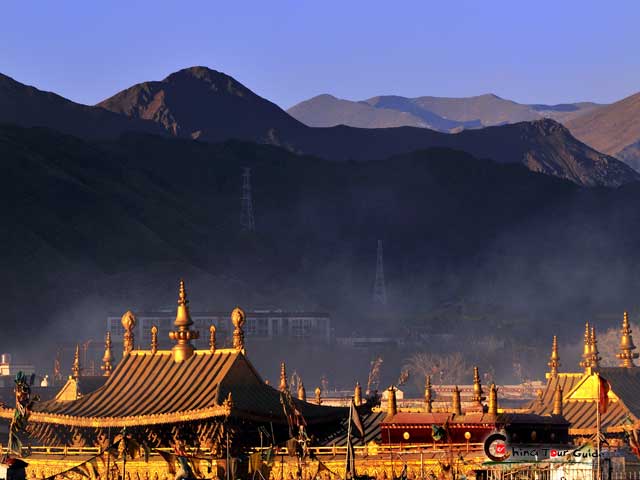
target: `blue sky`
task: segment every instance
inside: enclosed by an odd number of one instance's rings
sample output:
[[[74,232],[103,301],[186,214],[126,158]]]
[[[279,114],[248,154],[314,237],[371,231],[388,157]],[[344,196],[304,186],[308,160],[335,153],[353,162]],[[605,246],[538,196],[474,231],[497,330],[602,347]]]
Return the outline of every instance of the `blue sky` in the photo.
[[[304,99],[325,92],[344,98],[361,99],[380,94],[458,96],[492,93],[524,103],[555,103],[586,100],[610,102],[640,91],[640,2],[632,0],[614,2],[557,0],[553,1],[366,1],[330,0],[188,1],[25,1],[4,0],[0,5],[0,71],[24,83],[55,92],[78,102],[93,104],[137,82],[160,79],[181,68],[200,64],[228,73],[259,94],[286,108]]]

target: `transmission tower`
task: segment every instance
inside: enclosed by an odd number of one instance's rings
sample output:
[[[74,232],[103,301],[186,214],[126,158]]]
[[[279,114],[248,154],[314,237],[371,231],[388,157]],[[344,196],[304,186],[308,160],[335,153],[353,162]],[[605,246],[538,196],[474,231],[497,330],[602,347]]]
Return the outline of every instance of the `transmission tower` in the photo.
[[[255,231],[255,226],[254,219],[252,198],[250,178],[251,169],[247,167],[244,167],[241,203],[241,212],[240,223],[243,230],[251,232]]]
[[[376,305],[380,305],[384,306],[387,304],[386,289],[384,275],[383,250],[382,241],[378,239],[377,250],[377,257],[376,270],[373,294],[373,303]]]

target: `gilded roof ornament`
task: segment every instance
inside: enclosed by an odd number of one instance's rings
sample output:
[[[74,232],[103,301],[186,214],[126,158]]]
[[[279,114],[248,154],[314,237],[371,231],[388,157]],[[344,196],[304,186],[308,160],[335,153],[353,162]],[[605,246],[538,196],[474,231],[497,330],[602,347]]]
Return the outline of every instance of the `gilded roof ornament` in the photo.
[[[175,323],[176,330],[169,332],[170,339],[177,341],[172,349],[174,362],[180,362],[189,358],[193,355],[194,349],[191,340],[199,338],[199,333],[188,328],[193,324],[188,307],[188,303],[184,280],[180,280],[178,304]]]
[[[283,392],[287,390],[288,390],[287,376],[286,371],[286,367],[285,362],[281,362],[280,377],[279,390]]]
[[[362,403],[362,389],[358,381],[356,384],[354,390],[354,402],[356,406],[360,406]]]
[[[563,415],[563,391],[559,382],[554,393],[552,415]]]
[[[101,370],[104,372],[102,376],[110,376],[113,368],[112,366],[111,337],[111,333],[107,330],[105,340],[105,349],[104,354],[102,360]]]
[[[558,351],[557,336],[553,335],[552,350],[550,358],[548,365],[550,369],[550,373],[551,377],[557,377],[559,368],[561,365],[559,359],[560,359]]]
[[[591,335],[589,323],[590,322],[586,322],[585,325],[584,342],[583,349],[582,360],[579,365],[585,369],[585,373],[589,372],[592,366],[591,361],[592,363]]]
[[[316,403],[317,405],[321,405],[322,404],[322,400],[321,395],[322,391],[321,391],[320,387],[316,387],[315,392],[314,390]]]
[[[209,348],[211,353],[214,353],[216,349],[216,329],[215,325],[212,324],[209,328],[209,334],[210,332],[209,339]]]
[[[452,395],[452,412],[457,415],[461,415],[462,413],[461,404],[461,400],[460,391],[457,385],[454,388]]]
[[[427,374],[426,378],[425,387],[425,396],[426,412],[431,414],[432,410],[432,406],[433,398],[431,380],[431,376]]]
[[[397,407],[396,388],[392,385],[388,388],[387,411],[387,416],[392,416],[397,414]]]
[[[473,370],[474,374],[473,385],[473,393],[472,400],[480,405],[485,398],[483,395],[483,391],[481,383],[479,374],[479,370],[477,366],[474,366]]]
[[[134,350],[134,335],[133,331],[135,327],[136,323],[136,318],[132,311],[126,311],[123,315],[121,319],[121,323],[124,329],[123,342],[123,356]]]
[[[244,351],[244,336],[243,327],[245,323],[245,312],[239,307],[235,307],[231,314],[231,319],[234,326],[233,339],[233,347],[238,351]]]
[[[490,387],[489,396],[488,413],[491,415],[497,415],[498,411],[498,407],[497,388],[495,384],[496,383],[492,383]]]
[[[152,325],[151,330],[151,350],[152,354],[156,353],[158,349],[158,328],[156,325]]]
[[[616,356],[620,361],[620,367],[631,368],[635,366],[633,360],[639,357],[639,352],[633,352],[636,348],[633,342],[628,314],[625,310],[623,317],[623,323],[621,332],[620,347],[620,351]]]
[[[298,386],[298,393],[297,391],[298,397],[298,399],[302,401],[306,401],[306,391],[303,383],[301,379]]]
[[[72,377],[77,380],[80,376],[81,370],[79,351],[79,345],[76,345],[72,367]]]

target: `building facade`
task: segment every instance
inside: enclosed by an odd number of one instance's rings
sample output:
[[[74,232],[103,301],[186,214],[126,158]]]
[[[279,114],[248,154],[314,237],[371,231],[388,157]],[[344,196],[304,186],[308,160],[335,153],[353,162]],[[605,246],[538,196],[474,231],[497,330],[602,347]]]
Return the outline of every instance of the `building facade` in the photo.
[[[331,342],[331,319],[329,314],[318,312],[295,312],[279,310],[265,310],[246,311],[245,335],[252,340],[272,340],[276,338],[283,338],[298,341],[311,341],[325,343]],[[151,339],[151,328],[155,325],[158,329],[158,337],[164,341],[173,327],[174,315],[170,310],[151,312],[135,312],[137,323],[134,334],[142,343],[148,344]],[[232,327],[228,320],[229,312],[193,312],[191,315],[195,329],[203,332],[208,331],[211,325],[215,325],[219,341],[222,345],[230,346],[232,339]],[[107,318],[107,331],[111,332],[112,343],[123,344],[124,329],[121,323],[121,316],[112,315]],[[194,347],[199,348],[207,348],[208,340],[202,337],[194,340]]]

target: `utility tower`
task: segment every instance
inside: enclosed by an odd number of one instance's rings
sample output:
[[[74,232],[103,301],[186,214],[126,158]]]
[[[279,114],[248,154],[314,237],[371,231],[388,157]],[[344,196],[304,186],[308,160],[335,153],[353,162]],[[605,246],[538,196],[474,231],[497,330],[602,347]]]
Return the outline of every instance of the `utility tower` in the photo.
[[[378,239],[377,250],[377,257],[376,270],[373,294],[373,305],[386,306],[387,302],[385,281],[384,276],[383,249],[382,241]]]
[[[242,230],[251,232],[255,231],[252,196],[250,178],[251,169],[245,166],[243,174],[243,179],[241,203],[241,213],[240,222]]]

